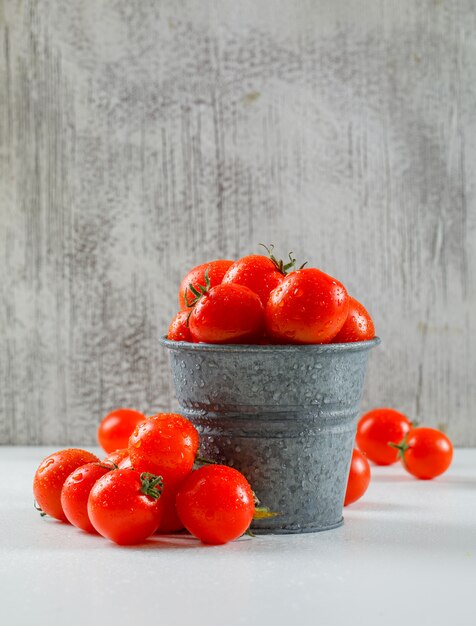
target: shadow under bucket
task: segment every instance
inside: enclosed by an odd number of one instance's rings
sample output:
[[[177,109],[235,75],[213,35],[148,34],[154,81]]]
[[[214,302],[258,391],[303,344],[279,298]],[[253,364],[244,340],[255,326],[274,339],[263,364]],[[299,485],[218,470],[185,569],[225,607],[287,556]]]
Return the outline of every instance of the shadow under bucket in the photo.
[[[197,344],[162,339],[161,343],[169,352],[173,382],[182,413],[195,424],[201,436],[200,456],[237,468],[246,476],[262,505],[280,514],[276,517],[254,521],[251,528],[256,534],[313,532],[335,528],[343,523],[342,510],[369,350],[380,343],[379,337],[368,341],[351,343],[306,345],[231,345]]]

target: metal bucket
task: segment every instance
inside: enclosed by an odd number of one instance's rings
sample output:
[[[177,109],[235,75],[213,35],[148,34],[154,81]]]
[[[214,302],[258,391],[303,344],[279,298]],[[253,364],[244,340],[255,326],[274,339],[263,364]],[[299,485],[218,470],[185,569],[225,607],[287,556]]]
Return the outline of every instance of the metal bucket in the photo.
[[[315,532],[334,528],[343,524],[342,510],[369,350],[381,342],[376,338],[369,341],[351,343],[307,345],[214,345],[161,340],[161,344],[169,351],[173,382],[182,413],[195,424],[201,435],[200,455],[208,459],[234,467],[245,474],[262,505],[280,514],[276,517],[253,521],[252,530],[257,534]]]

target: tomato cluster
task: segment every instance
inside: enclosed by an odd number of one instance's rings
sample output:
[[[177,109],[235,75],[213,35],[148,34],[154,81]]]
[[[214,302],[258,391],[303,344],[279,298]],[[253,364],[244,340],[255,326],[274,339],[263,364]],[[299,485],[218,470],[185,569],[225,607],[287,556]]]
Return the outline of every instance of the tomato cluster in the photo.
[[[178,414],[162,413],[148,418],[132,409],[119,409],[105,417],[98,428],[98,440],[109,455],[102,461],[90,452],[78,449],[63,450],[50,455],[42,461],[35,474],[33,488],[35,499],[41,512],[62,521],[68,522],[89,533],[98,533],[121,545],[142,543],[155,532],[172,532],[185,528],[205,543],[222,544],[237,538],[247,531],[255,513],[254,495],[246,478],[238,471],[230,467],[212,464],[194,469],[199,443],[198,432],[190,421]]]
[[[309,344],[337,342],[342,343],[368,340],[376,336],[373,321],[363,305],[350,296],[342,283],[318,269],[305,267],[295,268],[295,259],[290,255],[288,264],[276,259],[269,247],[267,256],[255,254],[246,256],[236,261],[219,259],[195,267],[188,272],[181,282],[178,297],[180,310],[170,324],[167,336],[170,340],[222,344],[232,343],[265,344]]]
[[[408,418],[403,413],[386,407],[374,409],[363,415],[358,424],[356,438],[357,448],[353,452],[344,506],[354,502],[364,494],[369,484],[371,475],[368,459],[377,465],[387,466],[400,460],[404,469],[418,479],[432,479],[444,473],[450,465],[453,457],[453,446],[448,437],[441,431],[425,427],[414,427]]]

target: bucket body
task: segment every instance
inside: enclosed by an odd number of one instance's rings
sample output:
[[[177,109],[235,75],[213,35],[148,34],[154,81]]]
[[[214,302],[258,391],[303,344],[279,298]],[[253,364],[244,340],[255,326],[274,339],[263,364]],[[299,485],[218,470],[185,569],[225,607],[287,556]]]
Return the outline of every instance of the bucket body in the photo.
[[[341,526],[343,504],[354,441],[359,404],[362,395],[369,350],[381,341],[376,338],[369,341],[340,344],[294,345],[214,345],[161,340],[162,345],[168,350],[175,392],[183,414],[194,423],[200,434],[200,455],[209,460],[235,467],[246,476],[262,505],[279,514],[275,517],[254,521],[251,528],[256,534],[314,532]]]

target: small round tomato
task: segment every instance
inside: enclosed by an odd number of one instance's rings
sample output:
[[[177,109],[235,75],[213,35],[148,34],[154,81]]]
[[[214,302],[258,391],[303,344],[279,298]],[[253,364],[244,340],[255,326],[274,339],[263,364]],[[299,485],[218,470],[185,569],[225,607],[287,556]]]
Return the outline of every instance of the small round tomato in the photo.
[[[247,480],[242,474],[233,468],[221,465],[209,465],[192,472],[184,481],[180,487],[176,499],[176,505],[179,516],[187,530],[206,544],[222,544],[240,537],[250,526],[255,510],[253,493]]]
[[[394,446],[397,450],[403,466],[409,473],[418,478],[426,480],[434,478],[442,474],[447,470],[451,463],[453,455],[453,447],[451,442],[445,434],[438,430],[426,427],[421,427],[410,430],[400,444]]]
[[[34,497],[37,504],[44,513],[61,521],[68,521],[61,505],[61,491],[66,478],[78,467],[91,462],[99,462],[99,459],[93,454],[85,450],[72,448],[59,451],[52,454],[47,457],[42,461],[37,470],[34,477],[33,487]]]
[[[170,324],[167,335],[167,339],[175,341],[181,341],[192,342],[193,340],[189,328],[188,324],[188,320],[190,313],[190,309],[186,309],[188,310],[181,311],[175,316]]]
[[[332,343],[343,343],[369,340],[375,337],[375,329],[372,318],[362,304],[352,297],[349,297],[349,311],[344,325],[333,339]]]
[[[235,284],[247,287],[259,296],[264,308],[271,292],[283,281],[284,274],[278,270],[276,264],[271,258],[261,255],[250,255],[237,260],[227,271],[223,279],[222,284]]]
[[[93,526],[99,534],[121,545],[129,545],[141,543],[153,534],[159,526],[162,513],[162,507],[160,501],[160,495],[162,487],[161,477],[155,476],[149,473],[142,473],[129,469],[122,470],[118,469],[106,474],[96,482],[90,491],[87,508],[89,518]]]
[[[97,435],[98,441],[102,448],[108,453],[123,448],[127,447],[129,438],[132,433],[138,424],[146,419],[145,415],[133,409],[123,408],[119,408],[106,415],[99,424]]]
[[[89,494],[96,481],[109,471],[113,470],[113,464],[107,465],[103,463],[89,463],[81,466],[72,472],[66,479],[63,485],[61,493],[61,505],[68,521],[75,526],[87,532],[92,533],[96,532],[88,516],[87,507]]]
[[[122,448],[115,451],[111,453],[103,460],[103,464],[109,463],[117,466],[126,459],[129,459],[129,453],[128,448]]]
[[[189,328],[194,341],[199,342],[220,344],[253,342],[261,337],[264,326],[264,311],[259,296],[246,287],[233,284],[222,284],[212,288],[197,301],[189,318]]]
[[[132,466],[140,472],[152,472],[163,477],[165,489],[171,489],[181,481],[192,470],[198,448],[199,440],[198,432],[191,422],[181,415],[169,413],[160,413],[149,418],[137,426],[130,438],[128,447]]]
[[[223,278],[228,269],[234,262],[230,260],[219,259],[202,264],[191,269],[182,280],[179,291],[178,297],[180,310],[186,310],[187,306],[186,299],[191,300],[195,297],[189,289],[190,284],[196,289],[205,284],[205,274],[207,273],[211,288],[222,283]]]
[[[359,421],[357,427],[356,442],[358,447],[365,455],[369,459],[378,465],[389,465],[396,462],[398,458],[398,451],[392,448],[389,443],[399,443],[411,427],[411,423],[405,415],[391,408],[378,408],[370,411],[363,415]]]
[[[337,280],[315,268],[306,268],[292,272],[286,276],[278,287],[271,292],[265,311],[267,335],[280,342],[305,344],[326,343],[330,342],[342,327],[347,317],[349,306],[348,297],[345,287]]]
[[[371,475],[369,463],[364,455],[358,450],[354,448],[352,456],[348,480],[344,502],[344,507],[356,501],[362,497],[366,491],[370,482]]]

